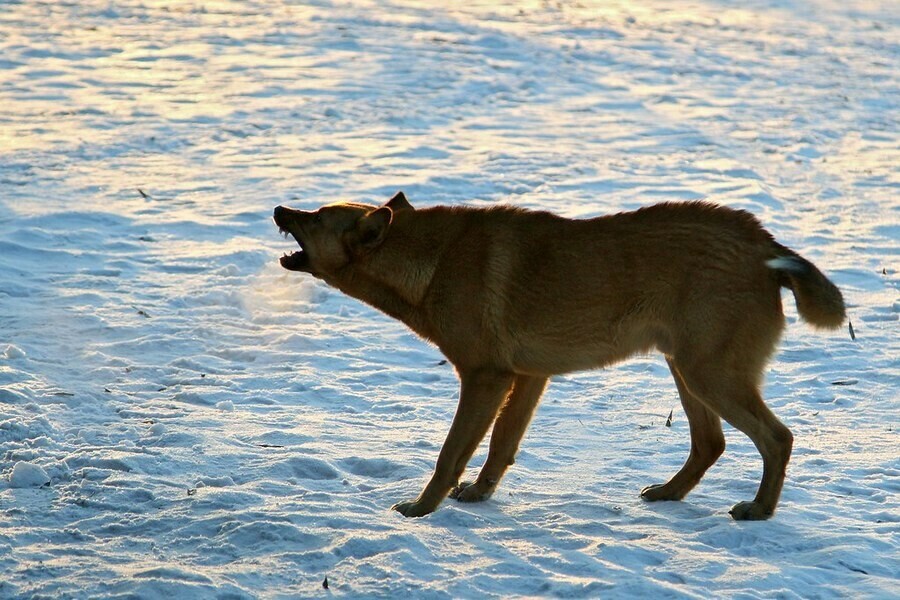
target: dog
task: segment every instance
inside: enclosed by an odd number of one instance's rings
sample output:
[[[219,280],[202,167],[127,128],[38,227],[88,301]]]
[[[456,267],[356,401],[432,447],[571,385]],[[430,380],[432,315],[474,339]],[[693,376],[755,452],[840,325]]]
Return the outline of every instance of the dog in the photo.
[[[800,317],[817,328],[839,328],[846,318],[841,291],[811,263],[775,240],[750,213],[700,201],[656,204],[633,211],[587,219],[568,219],[550,213],[503,206],[484,208],[435,206],[416,210],[401,191],[382,206],[353,203],[329,204],[311,212],[276,206],[273,220],[285,237],[290,233],[301,249],[279,259],[285,269],[309,274],[399,320],[439,348],[456,369],[461,385],[459,404],[431,478],[417,498],[391,507],[408,518],[432,513],[448,495],[463,503],[489,499],[510,465],[550,376],[584,369],[604,367],[635,354],[658,350],[668,363],[690,426],[691,448],[686,462],[668,482],[643,488],[641,495],[647,501],[682,500],[725,449],[722,418],[751,438],[763,458],[763,476],[754,500],[736,503],[729,512],[736,521],[769,519],[777,507],[794,438],[764,403],[760,393],[763,368],[775,348],[784,326],[780,288],[792,290]],[[470,458],[493,424],[488,456],[475,481],[459,482]]]

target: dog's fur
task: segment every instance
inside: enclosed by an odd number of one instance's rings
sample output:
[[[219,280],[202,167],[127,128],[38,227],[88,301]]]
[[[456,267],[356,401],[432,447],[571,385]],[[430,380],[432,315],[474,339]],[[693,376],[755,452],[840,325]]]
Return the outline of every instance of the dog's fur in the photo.
[[[686,495],[725,449],[721,418],[749,436],[763,456],[763,477],[754,501],[737,503],[730,512],[735,519],[764,519],[774,514],[792,447],[792,433],[768,410],[760,395],[761,373],[784,328],[780,287],[792,289],[800,316],[816,327],[835,328],[844,323],[845,311],[841,293],[814,265],[775,241],[749,213],[702,202],[664,203],[629,212],[579,221],[510,207],[486,208],[436,207],[416,210],[400,192],[382,207],[351,203],[331,204],[311,212],[276,207],[274,217],[279,228],[296,239],[302,250],[281,258],[283,268],[306,272],[396,318],[439,347],[456,368],[461,382],[459,405],[433,475],[417,499],[393,506],[408,518],[432,513],[449,493],[460,502],[488,499],[514,458],[520,442],[550,375],[607,365],[653,348],[665,354],[690,425],[691,449],[685,465],[666,483],[645,488],[641,494],[646,500],[679,500]],[[458,482],[471,456],[493,423],[488,459],[474,482]]]

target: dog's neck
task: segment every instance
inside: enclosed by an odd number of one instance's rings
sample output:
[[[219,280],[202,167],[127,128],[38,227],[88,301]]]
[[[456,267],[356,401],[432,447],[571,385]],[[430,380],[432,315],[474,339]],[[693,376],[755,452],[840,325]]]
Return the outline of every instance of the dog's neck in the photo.
[[[425,321],[422,317],[422,305],[444,250],[436,240],[447,240],[446,231],[439,235],[433,229],[441,224],[428,219],[427,211],[404,212],[398,213],[384,242],[375,250],[369,254],[359,257],[337,277],[326,279],[327,283],[401,321],[422,335],[429,337],[429,332],[423,330]]]

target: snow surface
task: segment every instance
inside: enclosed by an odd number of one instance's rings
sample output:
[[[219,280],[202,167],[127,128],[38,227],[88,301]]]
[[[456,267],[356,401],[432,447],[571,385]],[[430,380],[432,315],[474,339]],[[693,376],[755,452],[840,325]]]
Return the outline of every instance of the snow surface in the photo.
[[[41,466],[26,462],[22,461],[15,463],[9,476],[9,488],[19,488],[40,487],[50,482],[50,478]]]
[[[0,598],[289,598],[337,595],[431,598],[528,596],[701,598],[900,597],[900,453],[896,420],[900,406],[900,167],[897,3],[860,0],[449,2],[349,0],[345,2],[94,0],[67,2],[0,1]],[[726,515],[732,503],[753,497],[762,465],[749,439],[728,429],[728,451],[684,503],[643,503],[637,491],[674,473],[687,455],[688,430],[662,359],[643,356],[615,368],[554,378],[514,466],[493,499],[475,506],[448,502],[427,518],[407,520],[387,507],[416,494],[430,473],[456,404],[457,380],[438,352],[386,317],[302,275],[281,270],[276,257],[289,248],[269,220],[277,203],[309,208],[337,199],[380,202],[402,188],[415,205],[508,203],[582,218],[667,200],[708,198],[756,213],[779,239],[821,265],[845,291],[854,332],[812,332],[785,297],[790,326],[766,377],[768,402],[796,434],[795,449],[779,512],[770,522],[736,523]],[[15,464],[43,469],[49,485],[17,489]]]

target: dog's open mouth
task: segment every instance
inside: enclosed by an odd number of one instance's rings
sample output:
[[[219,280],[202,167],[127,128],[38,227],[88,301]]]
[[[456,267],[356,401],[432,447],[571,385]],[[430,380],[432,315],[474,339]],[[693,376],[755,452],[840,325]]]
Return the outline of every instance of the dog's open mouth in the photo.
[[[281,206],[275,208],[273,219],[281,234],[286,238],[290,235],[295,239],[300,247],[300,250],[289,254],[285,253],[280,259],[280,263],[285,269],[297,271],[309,271],[310,266],[309,257],[303,246],[303,243],[299,236],[293,232],[288,224],[291,220],[290,215],[292,211]]]
[[[292,253],[286,253],[279,259],[282,267],[289,270],[300,271],[308,270],[309,266],[309,259],[308,255],[304,249],[301,241],[290,232],[284,229],[279,226],[279,230],[285,237],[292,236],[298,243],[300,250]]]

